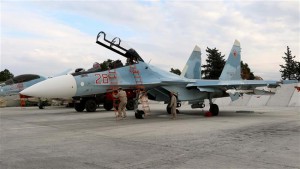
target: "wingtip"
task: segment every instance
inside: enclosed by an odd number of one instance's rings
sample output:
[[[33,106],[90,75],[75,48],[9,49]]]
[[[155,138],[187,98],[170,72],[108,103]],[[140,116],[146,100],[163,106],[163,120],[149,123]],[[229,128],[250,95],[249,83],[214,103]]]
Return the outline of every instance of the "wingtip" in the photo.
[[[237,40],[235,40],[234,45],[236,46],[240,46],[240,42]]]
[[[201,52],[201,51],[200,47],[196,45],[197,46],[195,46],[193,51],[197,51]]]

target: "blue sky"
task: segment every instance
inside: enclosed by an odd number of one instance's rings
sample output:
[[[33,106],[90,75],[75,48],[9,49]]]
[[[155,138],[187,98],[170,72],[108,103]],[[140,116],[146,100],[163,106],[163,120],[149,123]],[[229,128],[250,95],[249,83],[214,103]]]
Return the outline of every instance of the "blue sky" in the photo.
[[[249,65],[254,74],[266,79],[280,80],[279,64],[285,63],[282,57],[286,51],[286,46],[290,47],[293,55],[299,60],[299,36],[300,24],[299,1],[229,1],[161,1],[157,0],[151,1],[111,1],[107,0],[91,1],[73,1],[69,0],[61,1],[21,1],[1,0],[1,70],[8,69],[15,75],[27,73],[34,73],[46,76],[52,76],[69,68],[74,69],[80,67],[88,69],[96,61],[101,62],[108,59],[124,59],[120,56],[103,48],[95,43],[97,32],[104,31],[125,41],[141,55],[145,61],[169,71],[172,68],[178,68],[182,70],[195,45],[199,46],[202,51],[202,63],[207,58],[205,48],[216,48],[227,57],[235,39],[240,41],[242,48],[242,60]]]

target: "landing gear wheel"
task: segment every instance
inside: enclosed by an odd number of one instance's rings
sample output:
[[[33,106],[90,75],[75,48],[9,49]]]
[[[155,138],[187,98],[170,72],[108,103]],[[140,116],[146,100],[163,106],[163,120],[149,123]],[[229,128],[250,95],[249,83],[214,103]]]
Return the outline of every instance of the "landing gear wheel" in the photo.
[[[128,100],[127,104],[126,105],[126,109],[129,110],[134,110],[134,106],[135,104],[134,100]]]
[[[210,109],[209,110],[212,114],[214,116],[218,116],[219,112],[219,108],[217,104],[210,104]]]
[[[145,115],[144,111],[141,110],[137,110],[135,113],[136,120],[137,119],[144,119],[144,115]]]
[[[38,105],[39,109],[44,109],[44,107],[43,103],[39,103]]]
[[[85,104],[86,111],[89,112],[95,112],[97,108],[97,105],[95,100],[91,99],[89,100],[87,100]]]
[[[39,109],[44,109],[44,107],[46,104],[41,100],[39,100],[38,105]]]
[[[74,107],[77,112],[82,112],[85,108],[84,104],[81,102],[80,103],[76,103],[75,102]]]
[[[113,103],[111,102],[106,101],[103,106],[105,110],[110,111],[113,107]]]

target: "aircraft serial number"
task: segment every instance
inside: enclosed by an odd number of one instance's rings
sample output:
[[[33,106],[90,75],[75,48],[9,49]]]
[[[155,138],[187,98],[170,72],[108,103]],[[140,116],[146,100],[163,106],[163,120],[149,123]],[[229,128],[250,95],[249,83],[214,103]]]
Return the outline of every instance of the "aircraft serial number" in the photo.
[[[94,75],[98,77],[97,78],[95,82],[97,84],[108,84],[109,83],[108,74],[96,74]]]

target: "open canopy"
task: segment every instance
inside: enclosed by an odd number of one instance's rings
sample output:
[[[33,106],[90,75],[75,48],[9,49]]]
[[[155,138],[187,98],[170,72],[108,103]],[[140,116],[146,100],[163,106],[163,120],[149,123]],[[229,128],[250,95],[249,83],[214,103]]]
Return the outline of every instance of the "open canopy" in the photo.
[[[108,39],[108,38],[105,32],[101,31],[102,32],[99,32],[97,36],[96,43],[100,45],[125,57],[130,60],[135,61],[140,61],[144,62],[144,61],[136,51],[132,48],[128,48],[124,47],[127,45],[122,44],[122,40],[120,38],[116,37],[112,38],[113,39]]]

